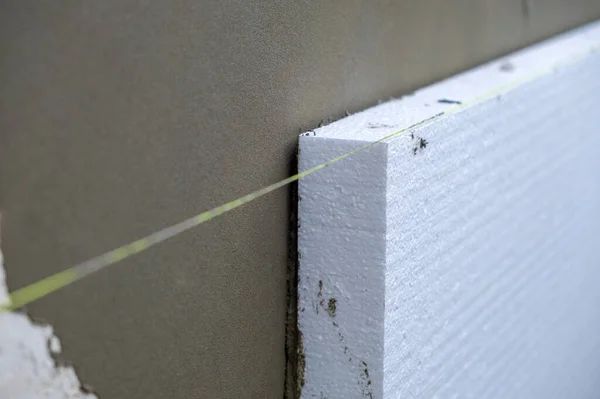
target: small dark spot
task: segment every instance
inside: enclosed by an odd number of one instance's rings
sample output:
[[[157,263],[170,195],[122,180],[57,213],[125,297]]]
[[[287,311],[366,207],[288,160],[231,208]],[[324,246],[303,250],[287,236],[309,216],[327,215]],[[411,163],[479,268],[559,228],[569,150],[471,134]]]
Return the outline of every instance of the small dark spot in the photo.
[[[500,70],[504,72],[512,72],[514,69],[514,65],[509,61],[507,61],[500,65]]]
[[[439,98],[438,103],[449,104],[462,104],[462,102],[456,100],[444,99],[440,99]]]
[[[413,150],[414,155],[416,155],[418,148],[416,147],[414,147]]]
[[[372,129],[385,128],[390,128],[394,126],[390,125],[381,123],[368,123],[368,125],[367,126]]]
[[[324,308],[322,309],[327,310],[325,307],[325,302],[323,296],[322,289],[323,291],[323,281],[321,280],[320,279],[318,283],[319,287],[319,291],[316,297],[320,299],[318,304],[315,305],[317,315],[319,312],[319,307]]]
[[[411,132],[411,136],[410,134],[412,140],[413,138],[414,140],[414,133]]]
[[[426,148],[426,147],[428,143],[425,139],[421,138],[419,138],[419,148],[422,149]]]
[[[427,104],[423,104],[427,107],[431,106],[430,105],[426,103]]]
[[[361,362],[361,366],[363,367],[363,371],[366,377],[369,378],[368,366],[366,362],[362,361]]]
[[[337,300],[334,298],[330,298],[328,302],[328,309],[327,309],[330,316],[331,317],[335,317],[336,311],[336,306]]]
[[[365,388],[363,388],[363,397],[367,397],[372,398],[372,390],[371,386],[372,382],[369,375],[368,366],[366,362],[364,361],[360,361],[361,373],[361,380],[362,378],[364,385],[365,383]]]
[[[344,354],[347,354],[348,348],[347,346],[344,346]]]
[[[335,322],[331,323],[335,326],[333,327],[337,327],[336,328],[340,326]],[[343,339],[340,334],[340,340]]]
[[[348,110],[344,110],[346,118],[347,117],[351,115]]]

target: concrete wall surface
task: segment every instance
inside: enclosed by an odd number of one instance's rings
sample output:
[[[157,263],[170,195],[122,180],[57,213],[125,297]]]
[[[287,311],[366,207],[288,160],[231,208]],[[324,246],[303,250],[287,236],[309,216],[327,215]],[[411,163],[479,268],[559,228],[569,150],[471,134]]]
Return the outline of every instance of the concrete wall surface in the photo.
[[[127,0],[85,1],[4,0],[0,5],[0,192],[4,252],[8,286],[13,290],[160,228],[285,177],[294,169],[297,134],[317,125],[318,121],[352,112],[413,89],[600,16],[600,2],[589,0],[507,1],[481,0],[265,2],[255,0],[154,2]],[[99,398],[281,398],[284,390],[287,251],[290,192],[282,190],[39,301],[25,309],[34,317],[47,319],[62,341],[64,358],[73,361],[80,379],[95,388]]]

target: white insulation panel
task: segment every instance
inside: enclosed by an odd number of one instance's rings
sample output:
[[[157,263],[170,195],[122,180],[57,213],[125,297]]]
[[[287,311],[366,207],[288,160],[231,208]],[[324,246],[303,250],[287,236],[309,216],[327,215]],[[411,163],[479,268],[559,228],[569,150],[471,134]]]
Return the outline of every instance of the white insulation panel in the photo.
[[[593,23],[421,90],[412,95],[380,105],[300,136],[299,166],[300,172],[423,120],[432,119],[299,180],[299,308],[301,397],[322,399],[381,398],[600,398],[600,52],[600,23]]]

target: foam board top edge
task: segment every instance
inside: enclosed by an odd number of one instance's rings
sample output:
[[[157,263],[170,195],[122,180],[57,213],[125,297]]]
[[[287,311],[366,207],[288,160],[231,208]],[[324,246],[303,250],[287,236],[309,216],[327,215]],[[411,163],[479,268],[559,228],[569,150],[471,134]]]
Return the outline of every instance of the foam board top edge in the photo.
[[[386,102],[301,135],[309,139],[322,137],[335,139],[374,142],[402,129],[406,128],[462,105],[460,108],[467,108],[474,105],[479,100],[484,100],[493,98],[531,80],[588,56],[600,49],[600,20],[599,20],[530,46],[433,84],[404,97]],[[491,93],[486,98],[485,93]]]

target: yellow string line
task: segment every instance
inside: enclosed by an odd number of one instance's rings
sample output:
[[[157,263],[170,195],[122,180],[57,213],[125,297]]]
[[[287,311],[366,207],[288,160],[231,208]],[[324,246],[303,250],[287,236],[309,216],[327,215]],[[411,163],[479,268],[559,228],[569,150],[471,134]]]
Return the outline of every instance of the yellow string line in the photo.
[[[9,296],[8,304],[0,305],[0,312],[14,310],[67,286],[93,273],[103,269],[182,233],[232,210],[249,203],[269,193],[285,186],[384,141],[400,135],[407,131],[423,125],[441,116],[456,112],[461,108],[492,97],[519,85],[539,77],[555,69],[564,60],[528,76],[498,87],[472,99],[453,106],[444,111],[410,126],[394,132],[382,138],[299,173],[234,200],[153,233],[145,237],[78,264],[72,267],[12,292]],[[576,60],[568,59],[573,62],[581,57],[574,57]],[[590,53],[586,52],[580,56],[582,57]]]

